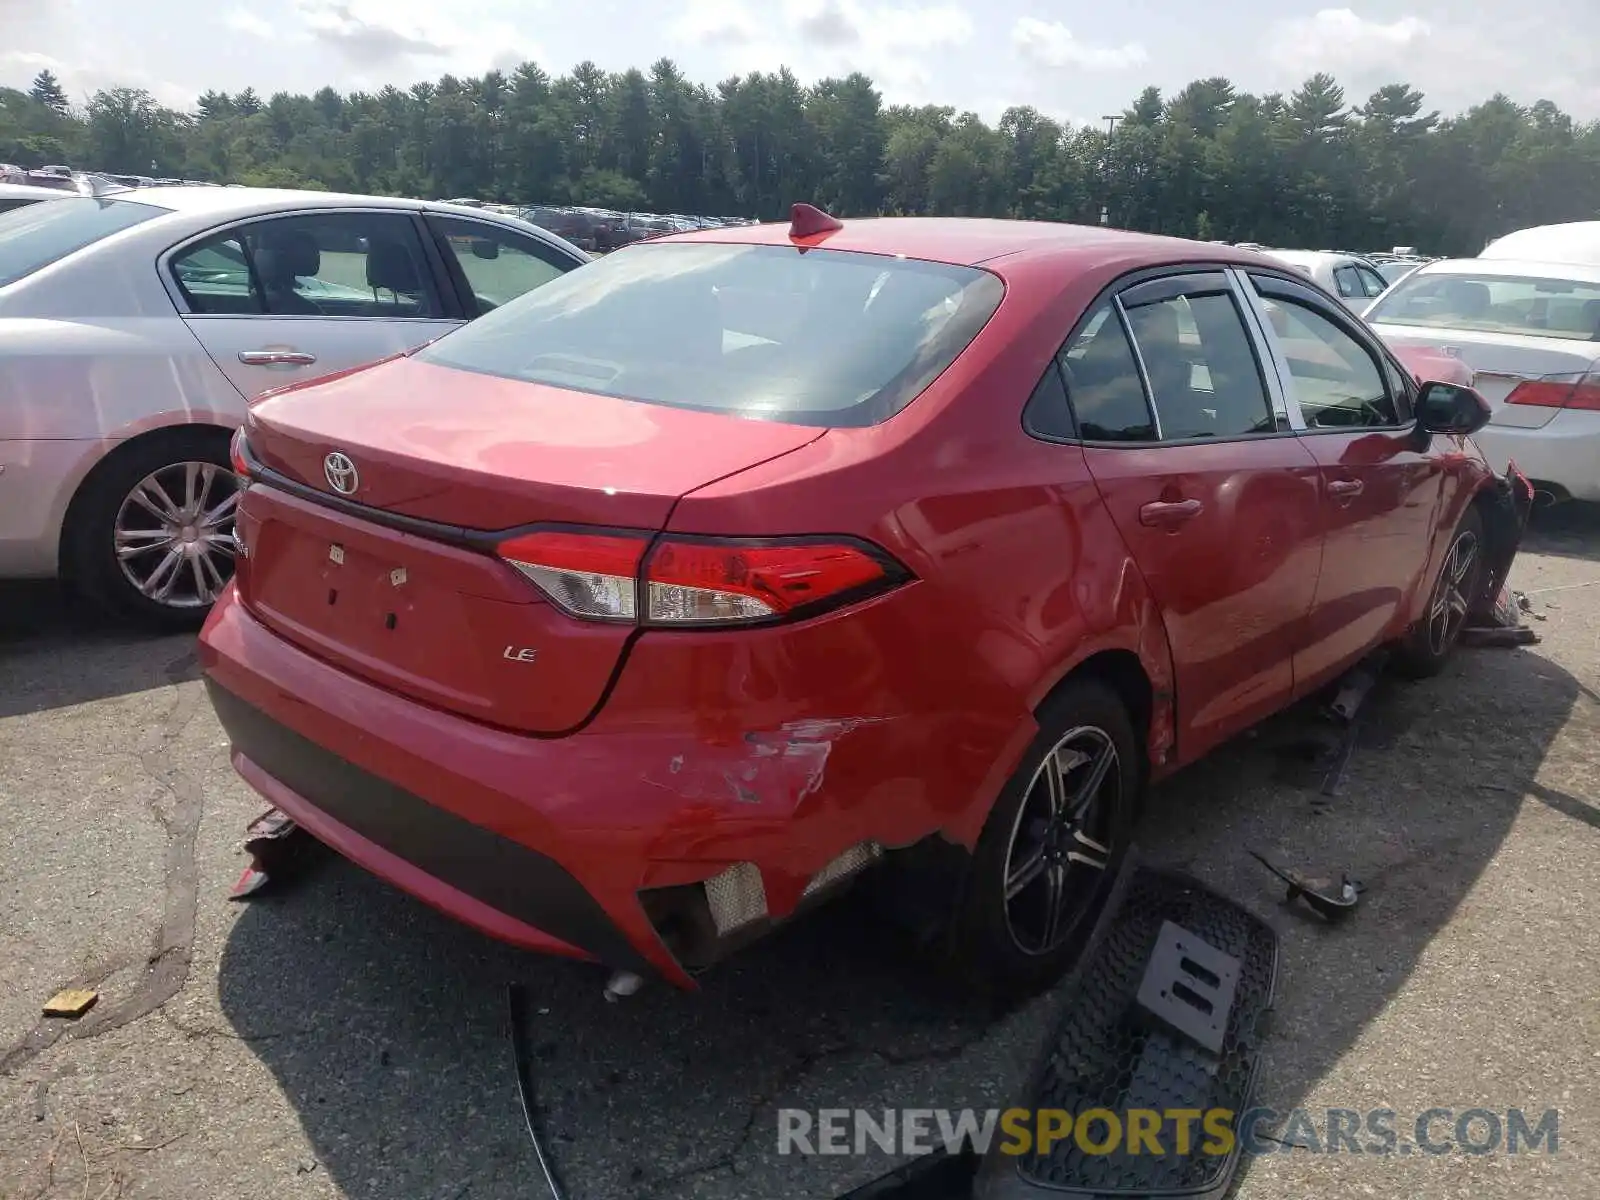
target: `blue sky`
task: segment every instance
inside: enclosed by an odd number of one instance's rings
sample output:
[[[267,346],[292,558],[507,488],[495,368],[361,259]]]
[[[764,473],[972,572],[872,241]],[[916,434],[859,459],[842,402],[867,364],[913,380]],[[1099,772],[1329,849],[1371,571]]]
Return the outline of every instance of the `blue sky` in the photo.
[[[788,64],[803,80],[860,69],[875,77],[889,102],[946,103],[994,119],[1009,104],[1031,104],[1058,118],[1082,121],[1120,110],[1148,83],[1172,91],[1193,78],[1221,74],[1250,91],[1285,90],[1319,69],[1335,74],[1355,102],[1386,81],[1404,80],[1426,91],[1431,105],[1452,113],[1500,89],[1525,103],[1548,97],[1583,119],[1600,118],[1600,0],[1529,0],[1491,5],[1481,0],[1372,0],[1350,8],[1295,0],[1103,0],[1096,4],[1059,0],[438,0],[0,0],[0,83],[23,87],[42,66],[54,70],[77,102],[95,88],[117,83],[146,87],[167,103],[185,107],[204,89],[309,90],[331,83],[345,91],[509,66],[530,57],[555,74],[588,57],[613,71],[670,55],[691,78],[710,83],[736,73]]]

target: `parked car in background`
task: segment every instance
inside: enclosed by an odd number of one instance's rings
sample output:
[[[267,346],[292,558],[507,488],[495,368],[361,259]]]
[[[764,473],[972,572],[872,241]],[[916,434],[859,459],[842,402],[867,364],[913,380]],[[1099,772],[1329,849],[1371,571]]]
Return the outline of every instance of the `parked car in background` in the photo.
[[[0,212],[47,200],[54,200],[72,194],[55,188],[44,188],[22,184],[0,183]]]
[[[1363,257],[1337,252],[1266,249],[1264,253],[1308,275],[1320,286],[1338,296],[1345,305],[1359,313],[1388,287],[1388,282],[1375,266]]]
[[[1580,263],[1600,266],[1600,221],[1581,221],[1531,227],[1513,232],[1491,242],[1478,256],[1484,259],[1506,259],[1555,263]]]
[[[1469,387],[1415,380],[1356,316],[1285,264],[1225,247],[1059,224],[905,218],[842,223],[799,205],[792,224],[671,236],[625,247],[410,355],[276,394],[253,407],[234,445],[241,567],[201,633],[201,661],[239,773],[274,804],[342,853],[463,921],[519,945],[691,985],[693,973],[878,863],[931,883],[918,898],[972,981],[1023,992],[1048,981],[1072,958],[1125,851],[1147,777],[1170,773],[1390,643],[1411,671],[1438,671],[1472,609],[1508,567],[1519,527],[1502,519],[1508,494],[1470,438],[1486,411]]]
[[[297,380],[348,369],[422,344],[588,261],[578,248],[513,218],[417,201],[309,192],[167,186],[59,198],[0,214],[0,577],[64,577],[109,607],[160,625],[197,623],[232,573],[233,482],[226,445],[250,398]]]
[[[1388,286],[1392,286],[1423,265],[1423,260],[1390,259],[1383,261],[1375,261],[1373,265]]]
[[[1548,499],[1600,500],[1600,266],[1482,257],[1429,263],[1402,280],[1367,311],[1366,318],[1391,346],[1423,348],[1456,357],[1474,372],[1474,385],[1491,405],[1492,417],[1477,439],[1494,458],[1512,458]]]

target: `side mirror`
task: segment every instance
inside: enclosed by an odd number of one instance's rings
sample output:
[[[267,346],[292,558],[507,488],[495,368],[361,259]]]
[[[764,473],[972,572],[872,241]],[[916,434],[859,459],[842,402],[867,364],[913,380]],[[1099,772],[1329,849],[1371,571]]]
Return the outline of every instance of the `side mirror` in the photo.
[[[1437,381],[1423,383],[1417,404],[1418,425],[1420,429],[1428,434],[1471,435],[1482,429],[1490,420],[1491,410],[1486,400],[1472,387]]]
[[[474,238],[471,242],[471,251],[474,257],[484,260],[494,260],[499,257],[500,247],[498,242],[483,238]]]

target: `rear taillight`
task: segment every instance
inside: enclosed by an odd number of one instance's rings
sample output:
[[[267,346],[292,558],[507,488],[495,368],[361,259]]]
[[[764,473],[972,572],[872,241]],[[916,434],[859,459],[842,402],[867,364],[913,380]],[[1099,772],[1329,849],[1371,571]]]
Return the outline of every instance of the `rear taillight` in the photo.
[[[868,598],[908,580],[910,574],[881,549],[848,538],[771,539],[664,538],[652,548],[644,535],[541,531],[507,539],[496,551],[567,613],[583,619],[676,627],[750,624],[795,619]]]
[[[241,490],[251,483],[251,475],[245,452],[244,430],[240,428],[234,434],[230,443],[230,463],[238,485]]]
[[[1600,372],[1592,371],[1586,374],[1571,373],[1547,376],[1520,382],[1507,397],[1506,403],[1529,406],[1600,411]]]

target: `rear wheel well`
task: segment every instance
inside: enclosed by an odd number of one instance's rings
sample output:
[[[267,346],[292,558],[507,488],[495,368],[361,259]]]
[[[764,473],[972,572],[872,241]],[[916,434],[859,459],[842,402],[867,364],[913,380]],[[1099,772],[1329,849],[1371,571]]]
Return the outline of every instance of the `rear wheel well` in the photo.
[[[1138,655],[1128,649],[1112,649],[1093,654],[1075,667],[1051,691],[1052,696],[1072,681],[1086,677],[1098,679],[1112,689],[1125,704],[1142,752],[1148,749],[1149,730],[1154,713],[1154,688]]]
[[[189,423],[157,428],[126,439],[100,458],[79,483],[64,514],[58,544],[58,572],[64,577],[70,577],[73,556],[71,550],[86,508],[86,499],[92,495],[95,485],[116,465],[132,454],[154,443],[172,442],[176,451],[187,445],[203,444],[209,449],[220,442],[225,453],[232,431],[226,427],[207,423]]]

